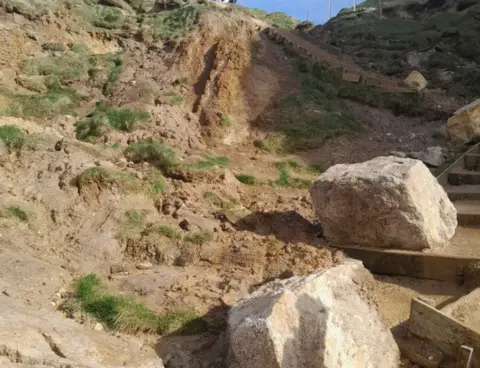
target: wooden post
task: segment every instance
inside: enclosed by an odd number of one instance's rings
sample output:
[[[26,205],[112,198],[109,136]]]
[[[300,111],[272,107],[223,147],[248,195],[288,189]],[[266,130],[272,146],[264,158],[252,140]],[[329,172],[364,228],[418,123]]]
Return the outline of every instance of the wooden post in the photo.
[[[329,21],[331,18],[331,0],[329,0]]]

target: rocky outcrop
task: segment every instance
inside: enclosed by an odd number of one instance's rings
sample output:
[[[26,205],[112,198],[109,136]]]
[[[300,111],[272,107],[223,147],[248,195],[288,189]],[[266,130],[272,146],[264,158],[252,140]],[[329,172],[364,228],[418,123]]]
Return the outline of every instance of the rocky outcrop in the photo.
[[[228,365],[232,368],[335,368],[346,367],[397,368],[399,360],[398,348],[390,332],[382,323],[376,308],[370,298],[369,293],[373,286],[373,278],[360,262],[349,259],[334,268],[320,270],[310,275],[283,280],[277,280],[265,285],[231,309],[229,317],[229,348]]]
[[[420,72],[416,71],[412,71],[409,75],[405,80],[405,83],[410,87],[419,91],[423,90],[427,85],[428,84],[425,78],[424,77]]]
[[[321,222],[325,237],[334,244],[355,245],[384,248],[395,248],[411,250],[417,250],[444,246],[453,237],[457,225],[456,210],[444,190],[423,163],[418,160],[389,156],[376,158],[367,162],[355,164],[342,164],[331,167],[312,184],[310,192],[317,215]]]
[[[476,141],[480,139],[480,99],[478,99],[473,102],[456,111],[452,117],[451,116],[447,122],[447,127],[449,138],[455,141],[463,143],[467,143],[472,141]]]
[[[43,310],[34,310],[11,298],[0,295],[0,361],[2,367],[9,365],[5,362],[18,363],[33,368],[58,368],[63,367],[88,368],[118,368],[122,367],[139,368],[163,368],[162,362],[153,350],[143,346],[134,340],[130,340],[114,337],[103,331],[88,330],[72,320],[64,319],[59,313]]]

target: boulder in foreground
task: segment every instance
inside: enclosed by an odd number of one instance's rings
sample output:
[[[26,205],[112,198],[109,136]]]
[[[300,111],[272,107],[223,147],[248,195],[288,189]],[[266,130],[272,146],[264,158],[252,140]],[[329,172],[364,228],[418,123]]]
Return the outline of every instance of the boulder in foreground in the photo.
[[[334,244],[343,245],[357,245],[382,248],[394,248],[417,251],[428,248],[438,248],[446,245],[453,236],[457,225],[457,215],[456,210],[442,187],[422,162],[418,160],[389,156],[379,157],[359,164],[341,164],[331,167],[312,184],[310,192],[315,210],[323,229],[325,238]]]
[[[373,278],[359,261],[348,259],[343,263],[331,269],[320,270],[312,274],[284,280],[277,280],[265,285],[232,308],[229,317],[229,348],[228,365],[232,368],[397,368],[399,361],[399,350],[388,328],[384,326],[369,293],[373,287]]]

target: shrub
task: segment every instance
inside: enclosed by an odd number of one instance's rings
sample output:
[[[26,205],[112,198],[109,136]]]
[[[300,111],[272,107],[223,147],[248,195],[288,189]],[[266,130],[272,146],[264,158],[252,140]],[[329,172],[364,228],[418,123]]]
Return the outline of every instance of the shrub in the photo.
[[[183,239],[185,243],[190,243],[198,245],[201,245],[213,239],[213,235],[211,232],[207,231],[199,231],[197,232],[192,232],[185,235],[184,239]]]
[[[23,222],[27,222],[29,221],[29,217],[27,212],[20,207],[18,206],[12,205],[6,208],[6,216],[9,217],[14,217]]]
[[[250,175],[244,174],[239,174],[234,177],[238,178],[236,179],[243,183],[248,185],[252,185],[256,184],[257,181],[256,178]]]
[[[5,125],[0,127],[0,139],[9,149],[16,150],[21,150],[24,145],[26,141],[26,137],[24,132],[17,127],[12,125]]]
[[[103,94],[108,96],[113,89],[123,69],[123,60],[122,56],[118,54],[114,54],[109,58],[110,68],[110,72],[105,83],[103,87]]]
[[[108,127],[118,130],[128,132],[133,131],[134,126],[137,121],[147,121],[150,115],[146,112],[139,112],[127,109],[108,108],[102,103],[98,103],[94,111],[89,116],[87,119],[80,121],[76,123],[76,133],[77,139],[93,142],[105,132]]]
[[[125,150],[125,154],[135,163],[146,161],[157,167],[164,172],[169,172],[176,164],[174,151],[165,143],[149,139],[144,140],[139,140],[137,143],[129,145]]]

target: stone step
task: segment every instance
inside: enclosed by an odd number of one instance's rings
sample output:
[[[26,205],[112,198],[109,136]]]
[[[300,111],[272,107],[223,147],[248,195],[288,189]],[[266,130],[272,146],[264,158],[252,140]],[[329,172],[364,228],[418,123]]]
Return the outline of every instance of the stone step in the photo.
[[[464,156],[464,166],[466,170],[473,171],[479,171],[480,169],[480,153],[472,153]]]
[[[450,185],[456,185],[454,186],[463,185],[480,185],[480,171],[471,171],[464,169],[458,168],[454,168],[448,175],[448,181]]]
[[[457,211],[457,216],[458,224],[463,226],[468,225],[480,225],[480,201],[461,200],[453,202],[453,203]]]
[[[449,186],[445,188],[449,198],[453,201],[464,200],[476,200],[480,201],[480,185],[461,185],[459,186]]]

